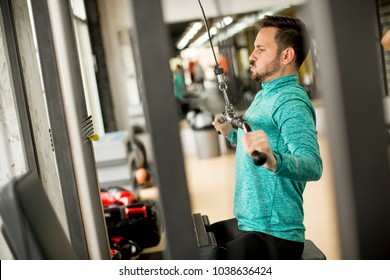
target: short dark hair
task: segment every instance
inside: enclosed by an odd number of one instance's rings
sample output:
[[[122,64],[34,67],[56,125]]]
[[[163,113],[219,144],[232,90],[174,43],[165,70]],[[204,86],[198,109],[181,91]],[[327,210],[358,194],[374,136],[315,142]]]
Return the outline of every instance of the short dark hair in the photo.
[[[260,29],[266,27],[275,27],[278,29],[275,38],[276,44],[277,42],[279,52],[289,47],[293,48],[296,55],[296,63],[298,67],[302,64],[308,54],[310,47],[310,36],[306,26],[300,19],[288,16],[271,16],[267,15],[259,22],[260,26]]]

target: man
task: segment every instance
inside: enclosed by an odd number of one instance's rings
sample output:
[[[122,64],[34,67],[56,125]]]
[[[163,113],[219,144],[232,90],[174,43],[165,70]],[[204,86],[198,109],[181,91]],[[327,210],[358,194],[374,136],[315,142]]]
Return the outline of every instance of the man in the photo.
[[[381,43],[384,49],[388,50],[389,52],[390,48],[390,30],[387,30],[384,34],[381,39]]]
[[[186,85],[185,84],[184,73],[183,69],[181,65],[176,65],[176,67],[174,73],[174,94],[177,99],[180,103],[181,104],[184,100],[184,94]]]
[[[234,203],[235,218],[213,224],[210,228],[215,234],[219,248],[218,258],[225,259],[300,259],[304,246],[305,234],[303,206],[303,193],[307,181],[320,179],[322,172],[322,165],[315,125],[315,111],[305,91],[298,83],[298,70],[308,53],[309,47],[306,27],[299,19],[283,16],[266,16],[260,23],[260,28],[254,43],[254,49],[250,56],[251,78],[261,83],[262,88],[256,95],[252,103],[243,116],[252,128],[252,132],[245,133],[242,129],[235,129],[220,116],[216,116],[213,123],[216,130],[226,136],[228,140],[236,145],[236,183]],[[250,156],[255,151],[265,153],[268,159],[263,166],[255,166]]]

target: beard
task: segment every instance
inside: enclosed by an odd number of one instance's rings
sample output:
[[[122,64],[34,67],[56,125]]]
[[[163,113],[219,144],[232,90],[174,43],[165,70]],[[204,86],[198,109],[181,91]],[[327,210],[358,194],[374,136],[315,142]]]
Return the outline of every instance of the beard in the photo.
[[[271,62],[266,65],[264,71],[260,73],[258,72],[254,72],[253,68],[251,68],[251,79],[253,79],[253,80],[261,83],[265,82],[265,80],[273,75],[279,71],[281,67],[279,63],[279,59],[280,57],[278,54]],[[249,64],[253,67],[255,63],[255,62],[251,63]]]

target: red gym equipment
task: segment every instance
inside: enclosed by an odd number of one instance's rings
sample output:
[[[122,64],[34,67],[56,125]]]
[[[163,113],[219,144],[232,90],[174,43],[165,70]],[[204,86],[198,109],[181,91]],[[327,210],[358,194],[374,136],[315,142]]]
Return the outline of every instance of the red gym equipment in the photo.
[[[158,245],[161,239],[161,226],[157,202],[148,200],[146,201],[138,201],[137,197],[132,193],[120,187],[112,187],[100,192],[101,196],[109,239],[110,243],[112,259],[131,259],[138,258],[144,249]]]

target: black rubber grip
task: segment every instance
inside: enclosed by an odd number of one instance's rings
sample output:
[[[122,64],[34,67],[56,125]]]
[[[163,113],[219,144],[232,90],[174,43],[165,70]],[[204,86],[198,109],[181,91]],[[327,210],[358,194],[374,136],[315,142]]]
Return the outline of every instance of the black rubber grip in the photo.
[[[256,166],[260,166],[264,164],[267,160],[267,158],[266,154],[265,154],[261,152],[255,151],[256,152],[252,153],[251,157],[253,161]]]

